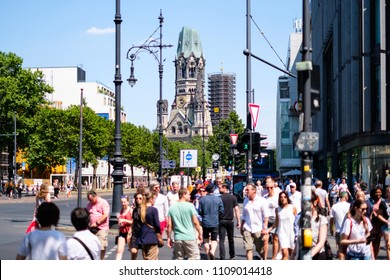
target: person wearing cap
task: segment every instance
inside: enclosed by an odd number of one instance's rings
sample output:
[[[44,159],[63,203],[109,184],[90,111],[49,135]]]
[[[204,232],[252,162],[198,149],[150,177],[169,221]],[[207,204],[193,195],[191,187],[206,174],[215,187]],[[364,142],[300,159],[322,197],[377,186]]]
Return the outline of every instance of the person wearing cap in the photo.
[[[222,200],[219,196],[215,196],[213,193],[215,186],[210,183],[206,188],[207,195],[201,198],[199,206],[199,213],[202,218],[203,237],[206,254],[210,260],[215,260],[215,252],[218,244],[219,222],[219,216],[224,213],[224,208]]]
[[[337,250],[337,254],[340,260],[345,260],[346,248],[347,247],[340,245],[340,234],[342,229],[342,225],[350,208],[350,203],[348,203],[348,192],[340,192],[339,197],[339,201],[331,207],[330,216],[330,234],[335,236],[335,239],[338,251]]]

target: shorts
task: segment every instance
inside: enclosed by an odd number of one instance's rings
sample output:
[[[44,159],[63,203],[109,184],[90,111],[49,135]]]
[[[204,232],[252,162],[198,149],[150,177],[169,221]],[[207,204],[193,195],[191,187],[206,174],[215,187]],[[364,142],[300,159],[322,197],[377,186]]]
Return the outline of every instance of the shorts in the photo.
[[[160,232],[162,236],[165,229],[167,226],[167,221],[165,220],[161,222],[160,223]]]
[[[182,260],[187,256],[188,260],[200,260],[200,253],[198,245],[196,240],[177,240],[174,242],[173,251],[173,259],[176,260]]]
[[[105,250],[107,248],[108,244],[108,230],[106,229],[100,229],[96,234],[96,235],[98,238],[101,244],[101,250]]]
[[[158,256],[159,250],[158,246],[154,244],[146,244],[142,245],[142,251],[143,259],[146,260],[158,260]]]
[[[260,232],[252,233],[244,229],[243,236],[244,247],[246,251],[250,251],[253,250],[253,245],[255,245],[256,251],[260,253],[263,249],[264,245],[264,241],[263,239],[264,235]]]
[[[209,240],[211,234],[211,241],[217,241],[218,236],[219,232],[219,227],[214,227],[210,228],[206,227],[203,227],[203,237],[204,241]]]

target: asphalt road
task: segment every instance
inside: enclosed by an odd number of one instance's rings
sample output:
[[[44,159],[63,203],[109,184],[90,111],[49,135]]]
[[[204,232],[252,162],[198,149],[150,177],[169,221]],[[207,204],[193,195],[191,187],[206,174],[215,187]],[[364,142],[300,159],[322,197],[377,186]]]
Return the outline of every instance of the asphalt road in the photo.
[[[29,196],[19,199],[4,199],[3,195],[0,199],[0,230],[1,234],[0,243],[0,260],[13,260],[16,256],[16,251],[20,243],[24,236],[27,227],[32,218],[35,205],[35,197]],[[58,229],[66,234],[67,237],[71,237],[74,232],[70,219],[70,213],[77,205],[77,192],[72,192],[73,196],[69,198],[65,197],[64,193],[60,193],[60,198],[54,201],[60,209],[61,213]],[[105,259],[110,260],[115,260],[116,246],[114,243],[115,236],[117,235],[117,229],[111,229],[109,233],[109,245],[107,250]],[[245,251],[243,247],[242,237],[237,229],[235,231],[235,247],[237,260],[245,260]],[[170,248],[165,245],[163,248],[160,248],[159,259],[166,260],[172,259],[172,252]],[[99,192],[99,194],[106,199],[111,205],[112,199],[111,192]],[[336,251],[334,237],[328,235],[328,240],[332,248],[334,254]],[[379,259],[386,259],[385,251],[381,248]],[[124,260],[130,259],[130,253],[126,250],[123,255]],[[83,197],[82,206],[86,206],[88,202],[85,195]],[[130,194],[135,193],[133,189],[129,190],[124,190],[125,194]],[[203,248],[201,251],[201,258],[206,259]],[[217,260],[219,256],[219,248],[217,248],[216,254]],[[142,259],[141,252],[139,252],[138,259]],[[225,247],[228,255],[227,239]],[[272,246],[270,243],[269,249],[271,250]],[[270,251],[268,256],[271,257]],[[383,239],[382,246],[383,248]]]

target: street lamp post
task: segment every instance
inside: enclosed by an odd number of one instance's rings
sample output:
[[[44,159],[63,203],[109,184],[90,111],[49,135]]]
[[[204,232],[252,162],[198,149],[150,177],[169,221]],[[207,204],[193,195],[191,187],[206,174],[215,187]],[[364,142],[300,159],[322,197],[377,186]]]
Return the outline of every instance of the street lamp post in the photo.
[[[163,185],[162,169],[164,157],[163,148],[163,131],[162,116],[163,106],[162,91],[163,71],[163,67],[162,48],[169,48],[174,46],[172,45],[162,45],[162,29],[164,18],[162,15],[162,11],[160,9],[159,23],[159,27],[160,35],[158,39],[148,40],[143,44],[139,46],[133,46],[129,49],[127,53],[127,57],[131,62],[130,72],[130,76],[127,80],[132,88],[137,80],[134,76],[134,67],[133,65],[134,61],[141,52],[146,52],[153,55],[158,62],[159,82],[159,96],[158,105],[159,121],[158,125],[159,139],[159,180],[162,187]],[[157,30],[149,37],[151,38]],[[159,50],[159,57],[156,55]],[[158,50],[153,50],[158,47]]]
[[[121,31],[120,29],[122,21],[120,11],[120,0],[116,0],[116,12],[114,21],[115,23],[115,75],[114,79],[115,89],[115,133],[114,135],[115,149],[111,163],[113,166],[113,170],[112,175],[114,182],[112,205],[110,220],[110,225],[113,225],[117,223],[117,215],[121,209],[120,198],[123,194],[123,179],[125,175],[123,168],[125,164],[125,159],[122,157],[121,144],[121,84],[122,84],[120,64],[120,53]]]

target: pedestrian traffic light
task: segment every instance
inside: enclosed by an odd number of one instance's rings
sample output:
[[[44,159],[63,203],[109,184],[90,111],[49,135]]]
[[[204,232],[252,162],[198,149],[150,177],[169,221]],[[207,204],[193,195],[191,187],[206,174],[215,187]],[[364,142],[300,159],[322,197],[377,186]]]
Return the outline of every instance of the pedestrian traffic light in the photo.
[[[242,151],[244,152],[248,152],[250,148],[250,133],[246,133],[248,132],[244,133],[241,137],[241,142],[240,140],[242,147]]]
[[[225,167],[225,168],[229,168],[229,167],[233,166],[233,156],[231,155],[229,156],[228,157],[228,161]]]

